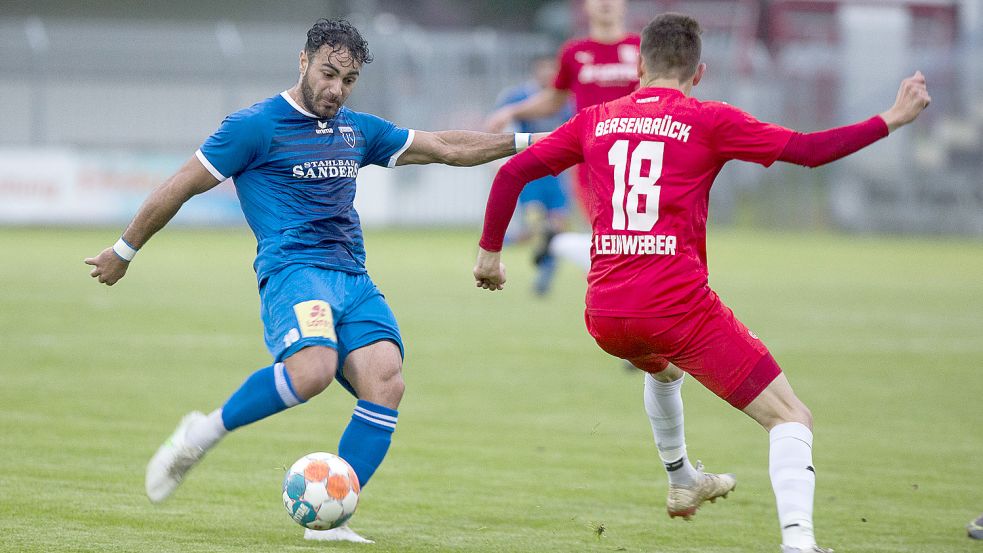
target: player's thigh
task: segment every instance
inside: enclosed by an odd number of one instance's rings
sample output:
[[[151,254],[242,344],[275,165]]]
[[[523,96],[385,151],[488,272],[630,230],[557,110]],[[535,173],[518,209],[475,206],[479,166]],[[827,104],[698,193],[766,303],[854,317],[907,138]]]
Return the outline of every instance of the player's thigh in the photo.
[[[681,349],[667,357],[671,362],[693,376],[711,391],[738,409],[743,409],[764,391],[782,371],[762,341],[735,317],[733,312],[722,303],[716,295],[712,295],[698,311],[699,315],[685,331],[689,336]]]
[[[316,346],[333,349],[338,349],[338,340],[336,332],[336,321],[343,315],[345,294],[339,278],[344,278],[344,273],[302,266],[285,269],[270,276],[260,290],[261,310],[265,341],[268,349],[276,362],[281,362],[305,348]]]
[[[317,345],[312,345],[301,348],[284,359],[283,364],[290,379],[289,384],[294,392],[300,399],[305,401],[318,394],[330,385],[336,375],[338,363],[338,355],[336,349],[329,347]],[[276,382],[278,387],[287,383]]]

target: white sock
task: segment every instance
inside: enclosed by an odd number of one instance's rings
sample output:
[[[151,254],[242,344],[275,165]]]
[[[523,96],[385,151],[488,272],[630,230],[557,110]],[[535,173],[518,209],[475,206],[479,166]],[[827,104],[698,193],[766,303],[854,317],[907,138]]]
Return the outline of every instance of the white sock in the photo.
[[[812,462],[812,433],[804,424],[794,422],[776,425],[770,432],[769,473],[775,495],[782,536],[782,543],[790,547],[809,548],[817,544],[814,535],[812,515],[815,485],[815,474]]]
[[[696,484],[699,475],[689,461],[686,452],[684,429],[684,415],[681,388],[685,377],[668,383],[661,382],[646,373],[644,388],[644,405],[650,421],[658,451],[666,469],[670,484],[690,487]]]
[[[564,232],[556,235],[550,242],[549,249],[549,253],[555,256],[569,261],[579,266],[586,272],[590,270],[590,259],[591,235],[584,233]]]
[[[222,410],[219,408],[210,413],[207,418],[198,423],[190,425],[187,432],[187,439],[189,444],[196,446],[206,451],[212,447],[222,438],[228,433],[222,421]]]

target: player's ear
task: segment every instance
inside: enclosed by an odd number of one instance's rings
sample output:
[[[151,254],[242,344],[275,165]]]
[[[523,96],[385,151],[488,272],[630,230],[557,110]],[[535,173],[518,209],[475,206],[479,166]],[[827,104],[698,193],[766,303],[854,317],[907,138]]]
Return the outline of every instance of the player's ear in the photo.
[[[640,81],[644,80],[645,67],[644,66],[644,60],[643,56],[639,55],[637,59],[637,73]]]
[[[707,68],[706,64],[701,62],[698,66],[692,82],[694,86],[698,85],[701,80],[705,74]]]
[[[301,75],[305,74],[309,63],[309,60],[307,54],[306,49],[301,49],[299,56],[299,68]]]

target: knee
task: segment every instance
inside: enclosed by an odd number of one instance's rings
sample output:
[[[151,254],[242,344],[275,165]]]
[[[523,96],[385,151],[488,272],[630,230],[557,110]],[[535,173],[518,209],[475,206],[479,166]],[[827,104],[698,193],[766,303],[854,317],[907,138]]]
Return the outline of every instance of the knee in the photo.
[[[319,394],[330,385],[334,378],[337,366],[337,352],[333,349],[321,346],[315,346],[303,349],[287,359],[285,363],[294,391],[301,400],[305,401]]]
[[[358,398],[385,406],[393,409],[397,408],[404,394],[405,386],[402,374],[402,355],[396,343],[388,341],[382,341],[353,351],[346,358],[344,369],[345,376],[356,392]]]
[[[379,374],[379,388],[382,393],[390,403],[398,404],[401,400],[405,391],[405,382],[403,378],[401,360],[383,367]]]
[[[794,422],[799,422],[811,430],[813,427],[813,419],[811,411],[806,405],[799,401],[798,406],[794,414],[795,418]]]
[[[659,382],[666,383],[674,382],[682,378],[685,374],[681,369],[670,363],[666,368],[659,372],[655,373],[649,373],[653,379]]]
[[[770,425],[766,425],[766,429],[770,431],[776,425],[785,423],[794,422],[801,424],[812,430],[813,426],[813,419],[812,414],[808,407],[796,397],[789,401],[774,413],[773,419]]]
[[[394,409],[398,407],[405,391],[405,383],[403,377],[401,360],[394,359],[387,362],[379,363],[368,370],[361,371],[356,389],[359,393],[359,397]]]

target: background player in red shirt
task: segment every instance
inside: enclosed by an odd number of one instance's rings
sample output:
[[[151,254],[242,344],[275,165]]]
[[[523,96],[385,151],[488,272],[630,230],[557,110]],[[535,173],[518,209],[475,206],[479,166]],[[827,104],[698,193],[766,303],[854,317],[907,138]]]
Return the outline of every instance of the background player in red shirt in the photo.
[[[500,132],[513,121],[535,119],[551,116],[561,111],[573,97],[575,111],[622,97],[635,91],[639,85],[637,69],[640,39],[639,35],[627,32],[625,23],[627,6],[626,0],[584,0],[584,9],[588,19],[588,36],[569,40],[560,49],[557,56],[559,68],[552,87],[548,87],[520,103],[502,107],[490,115],[486,124],[490,132]],[[558,255],[587,270],[590,266],[589,250],[590,236],[585,233],[566,232],[556,236],[547,244],[549,252],[540,252],[539,260],[546,253]],[[586,199],[581,195],[583,187],[575,186],[581,206],[587,217]],[[583,180],[586,174],[584,166],[579,166],[576,178]]]
[[[739,321],[708,285],[705,239],[709,189],[725,161],[738,159],[768,166],[778,160],[812,167],[830,162],[865,147],[914,119],[931,102],[921,72],[902,81],[894,106],[879,115],[850,126],[806,134],[759,121],[739,109],[720,102],[702,102],[688,96],[704,75],[699,24],[687,15],[667,14],[657,17],[643,30],[639,70],[642,88],[628,97],[584,109],[561,127],[500,168],[490,194],[474,277],[481,288],[501,290],[506,280],[499,252],[503,233],[523,184],[543,174],[556,173],[576,163],[585,163],[589,178],[580,183],[586,193],[593,233],[585,317],[588,329],[602,349],[646,371],[645,405],[670,480],[669,515],[692,515],[701,503],[733,488],[732,475],[708,475],[691,467],[686,455],[680,387],[685,372],[761,424],[770,434],[769,472],[776,498],[784,553],[827,552],[816,545],[812,519],[815,473],[812,463],[812,415],[795,394],[765,345]]]

